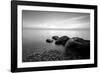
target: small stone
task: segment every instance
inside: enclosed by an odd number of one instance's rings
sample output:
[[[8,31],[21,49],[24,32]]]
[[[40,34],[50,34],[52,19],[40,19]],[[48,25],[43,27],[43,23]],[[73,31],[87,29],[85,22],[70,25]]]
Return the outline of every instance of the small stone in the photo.
[[[46,42],[48,43],[52,43],[54,41],[50,39],[47,39]]]
[[[57,40],[60,38],[57,36],[53,36],[52,39]]]

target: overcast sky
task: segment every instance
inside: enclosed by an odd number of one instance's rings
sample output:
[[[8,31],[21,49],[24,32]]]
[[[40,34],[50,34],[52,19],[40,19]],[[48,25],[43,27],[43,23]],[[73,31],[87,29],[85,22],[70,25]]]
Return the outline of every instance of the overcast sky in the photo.
[[[89,29],[90,27],[90,14],[86,13],[78,13],[64,12],[60,12],[46,11],[35,11],[23,10],[22,12],[22,16],[23,22],[22,20],[23,24],[23,28],[35,28],[33,29],[37,28],[50,29]]]

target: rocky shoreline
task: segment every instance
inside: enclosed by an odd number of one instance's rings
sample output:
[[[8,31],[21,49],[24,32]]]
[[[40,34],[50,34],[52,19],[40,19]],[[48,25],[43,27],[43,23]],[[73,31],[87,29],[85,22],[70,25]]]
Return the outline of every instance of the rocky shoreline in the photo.
[[[81,57],[85,58],[89,58],[90,56],[90,41],[88,40],[82,39],[84,38],[75,37],[71,38],[67,36],[63,36],[59,37],[58,36],[54,36],[51,38],[55,41],[55,45],[61,45],[65,47],[67,53],[68,49],[69,50],[80,55]],[[50,38],[49,40],[51,40]]]
[[[46,42],[50,44],[54,42],[56,46],[57,45],[62,45],[65,49],[65,54],[64,54],[57,50],[53,50],[45,51],[42,53],[33,53],[27,57],[27,58],[22,61],[24,62],[29,62],[44,61],[50,61],[65,60],[69,60],[84,59],[89,59],[90,57],[90,41],[88,40],[82,39],[84,38],[74,37],[71,38],[67,36],[60,36],[62,37],[57,36],[53,36],[52,39],[46,39]]]

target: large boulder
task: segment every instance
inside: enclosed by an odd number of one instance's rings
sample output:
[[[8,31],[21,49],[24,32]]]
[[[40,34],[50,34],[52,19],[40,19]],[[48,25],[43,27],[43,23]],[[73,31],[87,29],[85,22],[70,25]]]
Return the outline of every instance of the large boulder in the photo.
[[[61,37],[55,41],[56,46],[57,45],[61,45],[65,46],[66,42],[70,39],[69,38],[68,36],[63,36]]]
[[[75,41],[79,42],[84,41],[84,39],[77,37],[75,37],[71,38]]]
[[[65,47],[67,52],[68,50],[73,51],[71,52],[75,53],[79,54],[82,58],[89,58],[90,56],[90,42],[81,38],[75,37],[70,39],[66,42]]]
[[[81,43],[85,45],[86,47],[86,45],[90,45],[90,41],[89,40],[85,40],[81,38],[77,37],[73,37],[72,39],[75,39],[73,40]]]

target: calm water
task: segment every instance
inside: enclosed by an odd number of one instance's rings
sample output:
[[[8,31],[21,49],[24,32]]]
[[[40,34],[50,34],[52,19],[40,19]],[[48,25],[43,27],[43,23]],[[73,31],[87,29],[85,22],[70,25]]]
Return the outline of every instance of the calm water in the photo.
[[[62,46],[57,46],[53,43],[55,42],[51,43],[46,43],[46,39],[51,39],[53,35],[54,36],[60,36],[58,37],[62,36],[67,35],[65,36],[74,37],[80,37],[87,40],[90,40],[90,31],[88,30],[39,30],[27,29],[23,29],[23,33],[22,37],[23,43],[22,42],[23,46],[22,44],[23,50],[23,55],[27,55],[31,53],[32,52],[40,52],[51,49],[56,49],[62,51],[64,51],[64,47]]]

